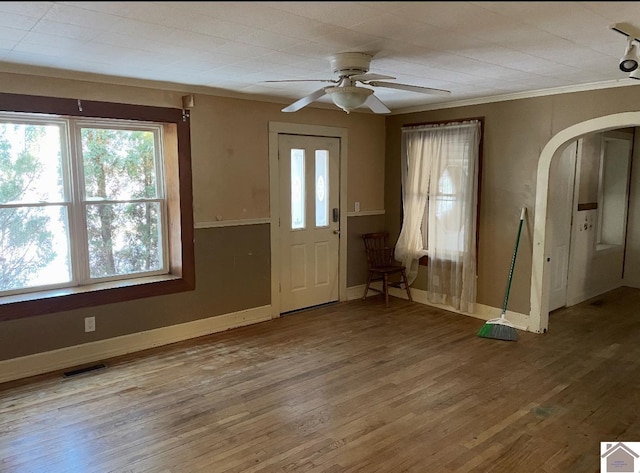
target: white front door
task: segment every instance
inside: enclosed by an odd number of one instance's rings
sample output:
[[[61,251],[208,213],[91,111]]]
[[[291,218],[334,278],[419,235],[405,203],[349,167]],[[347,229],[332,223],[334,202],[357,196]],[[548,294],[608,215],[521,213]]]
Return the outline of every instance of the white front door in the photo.
[[[279,151],[280,251],[281,262],[280,279],[281,313],[335,301],[339,299],[339,249],[340,229],[339,206],[339,158],[340,138],[280,134],[278,142]]]
[[[566,305],[567,301],[567,294],[571,233],[572,220],[574,209],[574,191],[577,145],[576,140],[564,150],[562,154],[551,163],[549,179],[549,200],[551,204],[549,208],[549,229],[552,248],[551,253],[551,282],[549,306],[550,311],[557,309]]]

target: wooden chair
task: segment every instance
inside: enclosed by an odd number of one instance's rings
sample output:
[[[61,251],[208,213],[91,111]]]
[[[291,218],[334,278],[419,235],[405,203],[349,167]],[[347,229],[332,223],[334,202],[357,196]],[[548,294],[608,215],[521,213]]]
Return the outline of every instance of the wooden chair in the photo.
[[[368,277],[363,299],[366,299],[369,290],[383,293],[385,296],[385,305],[389,307],[389,301],[388,290],[389,286],[401,288],[405,289],[409,300],[412,301],[412,297],[410,291],[406,275],[405,267],[403,266],[394,259],[394,247],[387,246],[388,233],[384,232],[377,232],[373,233],[367,233],[362,235],[365,247],[368,267]],[[382,281],[382,289],[381,291],[370,286],[373,281]],[[391,281],[388,277],[394,275],[399,275],[399,281]]]

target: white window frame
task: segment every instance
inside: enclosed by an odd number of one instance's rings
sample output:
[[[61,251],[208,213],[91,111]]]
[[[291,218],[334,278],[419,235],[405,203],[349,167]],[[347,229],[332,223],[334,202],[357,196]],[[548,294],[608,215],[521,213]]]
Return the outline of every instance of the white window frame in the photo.
[[[67,236],[71,276],[68,282],[19,288],[0,292],[0,297],[45,291],[54,289],[69,288],[93,285],[97,283],[124,281],[169,274],[170,268],[166,184],[164,168],[163,133],[163,125],[159,123],[121,119],[108,119],[55,116],[40,114],[9,112],[0,112],[0,121],[7,123],[42,125],[55,125],[60,127],[63,197],[62,201],[35,202],[0,204],[0,208],[44,206],[66,206],[68,227]],[[108,204],[138,202],[158,202],[160,210],[158,226],[162,261],[162,267],[152,271],[136,272],[103,277],[91,277],[89,273],[89,257],[86,212],[87,206],[97,201],[87,199],[85,195],[81,134],[81,128],[96,128],[133,131],[145,131],[153,133],[157,195],[153,198],[121,200],[105,200],[99,202]]]
[[[458,192],[454,192],[450,194],[444,194],[432,189],[438,184],[434,184],[429,190],[427,194],[427,200],[424,214],[420,230],[422,235],[423,243],[423,251],[425,256],[429,256],[429,213],[432,211],[437,212],[438,200],[443,200],[442,197],[448,197],[454,208],[459,203],[461,191],[458,188]],[[456,161],[458,166],[462,172],[468,172],[470,164],[464,156],[468,153],[462,152]],[[456,236],[458,241],[455,245],[444,247],[441,246],[442,249],[452,252],[460,253],[459,246],[460,248],[459,240],[464,239],[465,235],[458,232]],[[463,228],[462,232],[470,231]],[[439,181],[444,177],[441,174]],[[464,146],[469,146],[465,142]],[[447,243],[449,240],[445,240]]]

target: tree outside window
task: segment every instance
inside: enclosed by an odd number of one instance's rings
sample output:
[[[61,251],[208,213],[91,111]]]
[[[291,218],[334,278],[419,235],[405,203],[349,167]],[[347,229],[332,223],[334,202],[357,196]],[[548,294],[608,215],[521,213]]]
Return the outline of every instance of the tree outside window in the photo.
[[[99,281],[167,273],[166,209],[161,150],[161,126],[152,124],[132,124],[109,120],[76,121],[72,119],[52,119],[28,117],[18,114],[2,114],[0,124],[0,263],[0,293],[7,294],[26,292],[47,288],[85,285]],[[67,140],[66,136],[77,136],[77,143]]]

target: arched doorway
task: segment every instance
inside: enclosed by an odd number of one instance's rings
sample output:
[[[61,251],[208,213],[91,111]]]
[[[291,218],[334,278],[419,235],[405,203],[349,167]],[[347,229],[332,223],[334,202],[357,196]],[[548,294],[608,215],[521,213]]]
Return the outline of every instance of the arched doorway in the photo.
[[[542,151],[538,163],[536,185],[536,197],[533,236],[533,247],[531,281],[531,305],[529,330],[538,333],[543,333],[548,330],[549,316],[550,274],[549,266],[550,256],[549,239],[547,234],[549,185],[550,168],[557,151],[567,143],[589,133],[621,128],[640,126],[640,112],[626,112],[596,118],[571,126],[561,131],[551,138]]]

